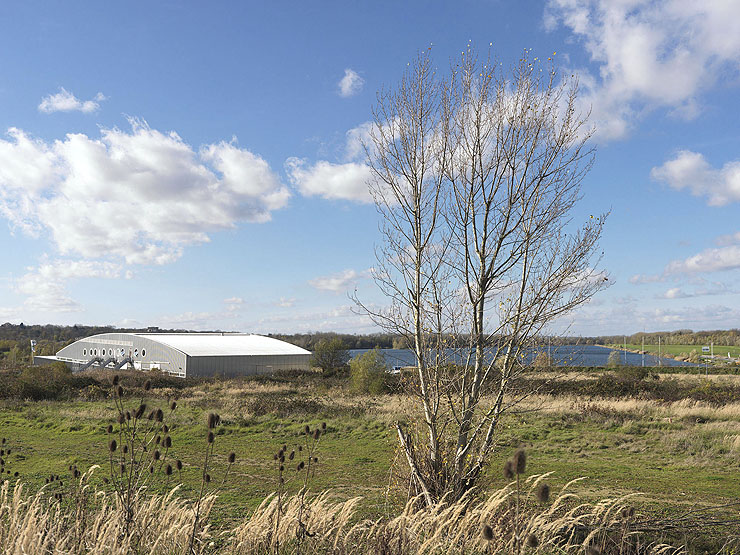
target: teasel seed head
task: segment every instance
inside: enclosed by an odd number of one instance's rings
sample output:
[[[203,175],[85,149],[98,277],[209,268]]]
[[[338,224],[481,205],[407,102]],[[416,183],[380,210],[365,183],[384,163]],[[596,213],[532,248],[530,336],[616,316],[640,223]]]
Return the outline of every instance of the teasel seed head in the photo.
[[[153,465],[150,465],[148,469],[149,473],[152,474],[154,473],[154,469]]]
[[[303,449],[303,446],[301,445],[298,446],[298,450],[300,453]]]
[[[103,476],[102,480],[104,484],[108,484],[109,482],[108,478],[104,477]]]
[[[170,436],[169,435],[165,437],[165,439],[164,444],[166,448],[170,448],[172,445],[172,440]]]
[[[123,390],[122,386],[119,385],[116,390],[117,395],[119,398],[123,396]]]
[[[153,456],[155,461],[156,460],[160,460],[161,456],[161,454],[159,450],[155,450]]]
[[[304,462],[302,461],[298,463],[297,467],[297,471],[302,471],[305,466]]]
[[[292,450],[288,458],[292,461],[294,459],[295,455],[295,451],[293,450]]]
[[[514,465],[514,469],[517,474],[524,474],[526,469],[526,452],[522,449],[518,449],[514,454],[513,459]]]
[[[125,464],[121,464],[120,466],[120,470],[121,474],[125,474],[126,468]]]
[[[284,472],[284,465],[280,465],[279,470],[280,472]]]
[[[220,418],[218,414],[214,413],[209,413],[208,418],[208,428],[210,429],[214,429],[218,424],[220,420]]]
[[[161,443],[161,436],[157,435],[155,438],[155,444],[158,445]]]
[[[535,534],[530,534],[527,539],[527,546],[531,548],[537,548],[539,544],[539,540]]]
[[[119,384],[119,379],[120,381],[119,375],[114,375],[113,380],[113,385],[116,386]]]
[[[130,411],[126,411],[125,416],[126,414],[126,420],[131,420],[131,415]]]
[[[178,471],[181,471],[183,467],[183,465],[182,461],[178,459],[177,461],[176,459],[176,467]]]
[[[162,426],[162,432],[166,434],[169,432],[169,428],[166,424]]]
[[[313,460],[314,463],[318,463],[318,459],[319,461],[318,457],[314,457]]]
[[[483,538],[487,541],[492,541],[494,537],[493,530],[491,526],[489,525],[485,525],[482,532]]]
[[[232,465],[235,461],[236,456],[234,452],[231,452],[228,457],[228,462]]]
[[[124,420],[125,422],[125,417],[123,413],[119,413],[118,418],[117,420],[119,424],[123,424]]]
[[[170,409],[174,411],[176,409],[177,405],[176,401],[172,401],[170,404]]]
[[[157,422],[161,422],[160,423],[163,421],[164,414],[162,410],[161,409],[157,409],[155,417]]]
[[[135,413],[135,418],[137,418],[137,419],[142,417],[146,409],[146,405],[142,403],[138,408]]]
[[[545,503],[549,501],[550,495],[550,487],[547,483],[543,483],[538,486],[537,492],[537,498],[540,502]]]
[[[327,424],[326,426],[326,422],[322,422],[321,427],[322,431],[326,430]]]
[[[147,418],[149,421],[153,420],[155,415],[155,410],[153,409],[148,413]]]
[[[512,461],[513,460],[507,460],[504,465],[503,470],[503,474],[506,479],[509,480],[513,479],[514,475],[514,465]]]
[[[113,427],[112,425],[108,425],[107,429],[107,433],[109,434],[113,433]]]
[[[117,443],[115,439],[114,439],[110,441],[109,446],[109,451],[111,452],[115,452],[117,448]]]
[[[210,483],[211,479],[211,478],[210,474],[206,474],[205,477],[205,481],[206,483]]]
[[[122,447],[122,450],[124,454],[127,454],[128,452],[128,445],[124,444]]]
[[[149,380],[147,380],[144,385],[144,389],[145,391],[149,391],[151,388],[151,381]]]
[[[214,432],[209,431],[207,438],[207,442],[210,444],[214,442],[215,437],[213,433]]]
[[[314,432],[313,434],[313,438],[314,440],[318,440],[320,436],[320,429],[317,428]]]
[[[173,469],[171,465],[169,463],[166,467],[165,472],[167,476],[168,476],[172,475],[173,471]]]
[[[310,428],[307,424],[304,429],[305,434],[308,435],[311,433],[310,430]]]

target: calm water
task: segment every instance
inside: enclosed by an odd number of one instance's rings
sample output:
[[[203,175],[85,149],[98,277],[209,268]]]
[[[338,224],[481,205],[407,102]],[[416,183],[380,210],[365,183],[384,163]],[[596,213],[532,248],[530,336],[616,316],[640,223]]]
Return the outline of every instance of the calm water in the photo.
[[[606,347],[594,346],[560,346],[551,348],[551,355],[556,365],[566,366],[603,367],[607,365],[608,357],[612,350]],[[402,366],[410,366],[415,364],[413,351],[404,349],[381,349],[382,352],[389,367]],[[645,366],[696,366],[695,364],[687,363],[665,358],[661,360],[656,356],[645,354],[644,359]],[[623,365],[642,366],[643,355],[618,351]],[[367,351],[366,349],[349,350],[352,357]],[[531,363],[536,354],[529,357]]]

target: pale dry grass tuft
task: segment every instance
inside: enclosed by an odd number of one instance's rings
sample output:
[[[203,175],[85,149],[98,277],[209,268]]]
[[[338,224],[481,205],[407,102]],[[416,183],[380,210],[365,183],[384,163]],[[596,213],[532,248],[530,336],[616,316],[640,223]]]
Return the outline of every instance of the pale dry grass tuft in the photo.
[[[18,482],[13,486],[6,480],[0,487],[0,554],[9,555],[48,553],[63,554],[84,553],[92,555],[142,553],[187,553],[194,520],[194,512],[189,501],[176,496],[177,487],[165,496],[150,496],[141,503],[135,517],[134,525],[139,534],[125,535],[125,519],[121,517],[121,508],[116,499],[101,491],[94,491],[84,483],[89,473],[81,479],[82,495],[89,495],[89,499],[71,498],[61,502],[50,498],[43,488],[34,495],[25,492],[23,484]],[[209,527],[200,527],[196,544],[199,553],[209,544],[210,534]],[[209,513],[215,500],[215,495],[201,501],[201,513]]]

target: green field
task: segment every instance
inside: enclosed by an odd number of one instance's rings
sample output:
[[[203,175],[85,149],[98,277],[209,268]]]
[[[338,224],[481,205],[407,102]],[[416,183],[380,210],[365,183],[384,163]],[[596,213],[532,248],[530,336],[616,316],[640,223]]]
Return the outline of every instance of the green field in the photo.
[[[663,355],[682,356],[688,356],[693,349],[700,355],[702,354],[702,345],[663,345],[660,345],[660,353]],[[715,356],[721,356],[726,357],[728,353],[734,358],[740,357],[740,347],[736,346],[726,346],[714,345],[714,352]],[[655,355],[659,354],[659,345],[645,345],[644,350]],[[627,343],[626,348],[631,351],[639,351],[644,349],[641,344],[631,344]],[[614,349],[623,349],[625,345],[619,344],[606,345]]]
[[[403,394],[373,396],[351,395],[343,379],[325,380],[316,376],[296,376],[277,380],[201,382],[180,389],[153,387],[148,406],[166,406],[168,397],[178,396],[178,407],[171,417],[172,456],[185,462],[184,472],[159,485],[162,492],[183,479],[182,494],[192,497],[198,483],[207,431],[206,413],[216,411],[223,417],[215,439],[214,483],[220,483],[228,452],[236,452],[236,464],[218,499],[212,518],[216,529],[223,529],[252,512],[267,495],[276,490],[278,477],[273,455],[283,443],[292,446],[302,441],[304,425],[315,427],[326,421],[328,429],[318,445],[318,471],[309,486],[313,492],[329,489],[340,497],[363,496],[360,516],[379,517],[401,508],[405,493],[393,424],[414,408]],[[740,383],[731,381],[720,391],[727,403],[713,404],[688,400],[667,402],[622,395],[619,388],[600,397],[553,393],[528,398],[525,412],[506,416],[482,490],[500,488],[506,483],[498,469],[517,446],[528,448],[531,473],[554,472],[551,481],[555,489],[575,478],[586,477],[574,487],[579,495],[592,500],[632,493],[641,494],[634,503],[657,514],[678,514],[691,507],[710,507],[740,500]],[[116,423],[113,399],[84,400],[71,391],[69,400],[33,401],[6,399],[0,405],[0,433],[13,449],[12,468],[31,486],[39,488],[50,474],[67,475],[70,464],[85,469],[94,464],[102,465],[92,482],[103,488],[102,478],[109,473],[106,426]],[[714,386],[699,376],[685,375],[681,379],[660,377],[671,388],[683,387],[689,396]],[[137,389],[124,403],[135,410],[143,392]],[[288,483],[288,491],[298,491],[298,479]],[[570,392],[577,383],[577,378],[567,377]],[[104,383],[95,396],[107,393]],[[734,376],[722,376],[727,380],[739,380]]]

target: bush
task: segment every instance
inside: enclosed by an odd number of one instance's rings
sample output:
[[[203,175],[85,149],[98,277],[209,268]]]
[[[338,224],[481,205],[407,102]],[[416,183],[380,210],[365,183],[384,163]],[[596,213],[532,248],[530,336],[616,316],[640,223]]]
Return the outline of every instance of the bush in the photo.
[[[350,368],[351,390],[356,393],[361,393],[380,394],[388,390],[388,375],[386,362],[382,354],[377,347],[352,359],[349,364]]]
[[[346,368],[350,355],[345,345],[342,340],[338,338],[319,341],[315,347],[310,363],[311,366],[320,368],[325,375],[331,375]]]

